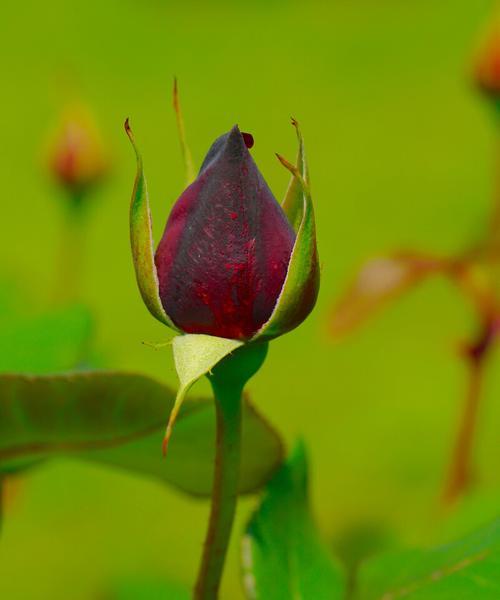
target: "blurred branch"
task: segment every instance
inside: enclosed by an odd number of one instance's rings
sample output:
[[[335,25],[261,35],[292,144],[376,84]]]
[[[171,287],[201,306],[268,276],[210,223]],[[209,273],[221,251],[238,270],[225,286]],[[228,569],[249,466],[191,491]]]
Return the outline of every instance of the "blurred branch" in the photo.
[[[493,320],[487,320],[475,342],[466,349],[465,356],[468,367],[468,381],[462,413],[442,496],[443,504],[449,506],[455,503],[462,494],[469,489],[473,481],[472,456],[477,425],[481,397],[483,385],[485,364],[495,341],[495,329]]]

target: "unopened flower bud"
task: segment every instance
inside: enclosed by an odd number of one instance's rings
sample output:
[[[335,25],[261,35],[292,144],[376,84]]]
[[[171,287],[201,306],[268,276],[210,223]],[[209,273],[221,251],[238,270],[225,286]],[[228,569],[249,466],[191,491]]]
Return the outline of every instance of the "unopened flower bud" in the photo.
[[[90,113],[81,107],[73,107],[64,113],[55,131],[50,144],[49,157],[49,166],[56,181],[73,195],[78,196],[98,184],[108,173],[109,165],[101,135]]]

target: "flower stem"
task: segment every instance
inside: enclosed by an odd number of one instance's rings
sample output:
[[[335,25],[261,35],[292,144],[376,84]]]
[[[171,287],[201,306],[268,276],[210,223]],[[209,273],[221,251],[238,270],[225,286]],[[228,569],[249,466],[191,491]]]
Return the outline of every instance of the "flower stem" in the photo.
[[[472,456],[482,390],[485,362],[494,340],[494,334],[491,323],[486,323],[475,344],[470,346],[466,355],[468,364],[468,380],[465,400],[448,472],[442,496],[443,504],[450,506],[455,503],[458,499],[470,486],[473,480]]]
[[[495,177],[493,200],[490,221],[489,241],[491,249],[496,252],[499,248],[500,242],[500,138],[496,144],[496,154]]]
[[[236,509],[241,451],[241,431],[242,397],[243,386],[229,382],[225,383],[223,379],[215,376],[210,378],[215,396],[217,427],[215,468],[210,519],[204,547],[203,555],[194,594],[195,600],[213,600],[217,599]]]
[[[54,293],[54,300],[60,304],[79,299],[84,239],[85,201],[84,194],[80,192],[72,192],[65,207],[65,211],[58,258],[59,262]]]
[[[268,343],[251,343],[238,349],[218,363],[209,375],[215,398],[216,412],[216,450],[211,511],[202,559],[194,592],[194,600],[217,600],[236,509],[240,469],[242,417],[243,400],[242,395],[245,384],[261,367],[265,359],[268,348]]]
[[[3,528],[4,507],[5,491],[4,480],[4,476],[0,476],[0,535],[2,534]]]

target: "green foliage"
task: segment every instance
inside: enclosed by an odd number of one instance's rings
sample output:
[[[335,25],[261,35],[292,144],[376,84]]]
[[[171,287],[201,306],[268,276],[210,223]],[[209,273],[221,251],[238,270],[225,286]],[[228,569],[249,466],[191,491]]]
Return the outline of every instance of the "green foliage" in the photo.
[[[144,376],[130,374],[89,372],[57,376],[32,377],[17,375],[0,375],[0,470],[4,472],[14,471],[48,458],[68,455],[122,468],[139,474],[151,476],[191,494],[203,496],[211,494],[215,432],[214,402],[210,399],[200,399],[187,403],[179,418],[177,435],[173,441],[171,454],[164,460],[161,454],[161,446],[163,426],[174,401],[174,393],[162,384]],[[263,485],[282,461],[282,446],[279,436],[246,401],[243,419],[243,453],[240,486],[240,492],[251,492]]]
[[[249,600],[332,600],[344,598],[344,577],[340,568],[335,562],[320,538],[313,521],[309,507],[307,462],[304,446],[299,444],[288,461],[269,483],[262,504],[249,523],[243,543],[242,553],[244,585]]]
[[[459,541],[428,551],[410,551],[382,556],[367,562],[360,572],[357,600],[394,600],[405,597],[414,600],[496,600],[500,597],[500,519]]]

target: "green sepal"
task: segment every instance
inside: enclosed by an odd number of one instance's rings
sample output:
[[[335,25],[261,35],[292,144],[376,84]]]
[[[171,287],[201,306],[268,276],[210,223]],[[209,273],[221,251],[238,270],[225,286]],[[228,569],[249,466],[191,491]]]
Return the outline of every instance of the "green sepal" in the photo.
[[[163,451],[165,455],[175,422],[189,388],[199,379],[210,372],[220,361],[243,345],[242,341],[200,334],[185,334],[174,338],[172,342],[175,366],[180,383],[175,402],[168,421],[163,444]]]
[[[315,302],[319,287],[319,275],[314,212],[308,179],[309,175],[302,136],[297,121],[291,120],[296,130],[299,143],[298,164],[294,166],[278,154],[279,161],[292,173],[292,179],[289,186],[282,206],[291,224],[296,231],[296,239],[292,252],[285,281],[275,307],[269,319],[253,337],[253,341],[274,338],[296,327],[301,322],[300,313],[309,311],[303,310],[303,302],[307,302],[310,311]]]
[[[186,185],[189,186],[195,180],[196,174],[191,152],[187,143],[185,131],[184,121],[180,104],[177,80],[178,79],[174,78],[173,101],[174,110],[176,115],[176,119],[179,139],[185,169]]]
[[[300,227],[304,210],[304,206],[302,186],[296,176],[292,173],[288,188],[284,198],[281,204],[283,210],[294,230],[297,233]],[[298,138],[299,146],[296,163],[298,169],[304,181],[309,185],[309,173],[305,153],[303,139],[300,133],[298,122],[292,118],[292,124],[296,129]]]
[[[133,260],[138,286],[144,302],[151,313],[154,317],[174,330],[179,331],[163,308],[159,294],[159,283],[154,258],[154,247],[152,231],[152,225],[146,179],[144,175],[142,158],[127,120],[125,124],[125,129],[135,151],[137,160],[137,171],[130,209],[130,237]]]

